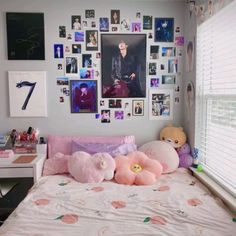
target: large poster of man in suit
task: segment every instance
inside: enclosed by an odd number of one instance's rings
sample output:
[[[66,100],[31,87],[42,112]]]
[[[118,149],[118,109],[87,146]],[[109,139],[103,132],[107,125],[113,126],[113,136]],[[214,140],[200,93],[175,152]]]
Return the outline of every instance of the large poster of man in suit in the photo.
[[[146,97],[146,34],[101,34],[101,44],[102,56],[101,60],[102,64],[102,98],[125,98]]]

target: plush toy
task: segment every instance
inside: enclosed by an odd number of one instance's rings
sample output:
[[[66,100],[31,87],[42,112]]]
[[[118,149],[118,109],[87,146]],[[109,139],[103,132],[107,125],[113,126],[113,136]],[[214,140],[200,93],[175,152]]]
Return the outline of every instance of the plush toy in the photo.
[[[73,153],[72,157],[68,160],[68,168],[69,172],[78,182],[85,183],[96,183],[101,182],[104,180],[110,180],[113,178],[115,169],[115,162],[111,155],[107,153],[97,153],[93,155],[91,155],[88,153],[82,151],[78,151],[78,152]]]
[[[149,142],[140,147],[138,150],[143,152],[150,158],[154,159],[158,161],[162,164],[163,168],[163,173],[170,173],[174,171],[178,168],[179,164],[179,158],[177,153],[175,149],[169,144],[165,142],[161,141],[151,141],[153,142]]]
[[[131,185],[135,184],[136,185],[151,185],[155,183],[157,178],[162,174],[162,167],[160,163],[156,160],[153,160],[143,153],[138,151],[137,151],[129,153],[127,156],[119,156],[115,158],[116,164],[116,171],[115,178],[116,182],[120,184]]]
[[[177,150],[179,157],[180,160],[179,167],[189,168],[188,167],[192,166],[193,162],[193,158],[191,154],[191,149],[189,144],[187,143],[186,143],[179,148]]]
[[[161,130],[160,135],[160,140],[161,140],[170,144],[175,148],[178,148],[182,146],[182,145],[186,143],[186,136],[184,132],[182,127],[180,127],[168,126]]]

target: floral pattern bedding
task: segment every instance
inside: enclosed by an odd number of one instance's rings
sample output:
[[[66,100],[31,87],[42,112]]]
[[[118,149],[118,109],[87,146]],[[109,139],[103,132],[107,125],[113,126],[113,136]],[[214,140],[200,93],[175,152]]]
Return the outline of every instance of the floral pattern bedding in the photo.
[[[162,175],[155,185],[149,186],[128,186],[122,185],[112,182],[104,182],[97,184],[83,184],[76,182],[72,177],[59,175],[43,177],[31,190],[27,196],[20,204],[3,225],[0,229],[0,236],[14,235],[31,236],[98,236],[154,236],[152,235],[187,236],[226,236],[235,235],[236,229],[236,224],[233,220],[233,216],[229,213],[220,200],[214,197],[195,177],[191,176],[188,170],[179,168],[176,172],[166,175]]]

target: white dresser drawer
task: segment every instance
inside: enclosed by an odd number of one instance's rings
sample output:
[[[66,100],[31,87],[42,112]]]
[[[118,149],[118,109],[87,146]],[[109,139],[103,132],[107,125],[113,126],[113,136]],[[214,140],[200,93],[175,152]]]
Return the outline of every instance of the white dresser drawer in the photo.
[[[29,168],[0,168],[0,178],[16,178],[23,177],[21,178],[28,177],[33,177],[34,175],[33,168],[31,167]]]

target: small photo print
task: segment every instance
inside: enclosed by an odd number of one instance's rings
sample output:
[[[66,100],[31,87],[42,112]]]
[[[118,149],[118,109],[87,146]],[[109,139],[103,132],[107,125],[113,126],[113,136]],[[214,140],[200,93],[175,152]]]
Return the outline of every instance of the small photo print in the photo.
[[[105,100],[100,100],[100,106],[105,106]]]
[[[57,85],[69,85],[69,78],[67,77],[59,77],[55,80],[57,80]]]
[[[91,68],[92,66],[92,55],[90,54],[83,54],[82,57],[82,66],[85,68]]]
[[[176,104],[179,104],[180,100],[179,97],[175,97],[174,101],[175,101]]]
[[[58,65],[57,63],[57,70],[61,71],[62,69],[63,71],[63,66],[60,62]]]
[[[116,27],[112,27],[112,32],[117,32],[118,31],[118,27],[114,26]]]
[[[64,97],[60,96],[59,98],[59,102],[62,103],[64,103]]]
[[[156,63],[149,63],[149,75],[156,75],[157,65]]]
[[[176,47],[162,47],[162,57],[175,57],[176,55]]]
[[[92,21],[91,23],[91,27],[94,28],[96,28],[96,21]]]
[[[141,18],[141,12],[136,12],[136,18],[139,19]]]
[[[129,109],[129,102],[125,102],[124,108],[127,109]]]
[[[168,60],[168,73],[177,73],[178,71],[178,59],[172,59]]]
[[[100,31],[103,32],[108,32],[109,30],[109,19],[106,17],[101,17],[99,21],[100,23]]]
[[[88,27],[88,23],[85,19],[83,22],[83,28],[87,28]]]
[[[160,87],[160,79],[158,78],[151,78],[150,81],[150,87],[152,88],[156,88]]]
[[[149,118],[152,120],[169,120],[173,119],[173,91],[171,90],[160,90],[156,91],[152,90],[150,92],[149,102],[150,106],[149,107]]]
[[[143,16],[143,30],[152,30],[153,24],[153,17],[151,16]]]
[[[72,34],[70,33],[68,33],[67,38],[68,41],[72,41]]]
[[[163,70],[161,71],[165,70],[165,64],[160,64],[160,70]]]
[[[79,70],[79,65],[78,61],[79,62],[77,57],[66,57],[66,75],[69,76],[78,76]]]
[[[110,110],[101,110],[101,123],[110,123]]]
[[[63,44],[54,44],[54,58],[63,58],[64,57],[64,53]]]
[[[94,79],[94,70],[93,69],[81,68],[80,71],[80,78],[83,79]]]
[[[180,92],[180,87],[181,86],[177,85],[175,87],[175,92],[178,92],[176,93]]]
[[[174,75],[162,75],[162,84],[169,85],[175,84],[176,80],[175,82],[176,79],[176,76]]]
[[[120,111],[115,111],[114,114],[115,120],[123,120],[124,118],[124,111],[122,111],[118,110]]]
[[[81,30],[81,16],[79,15],[72,15],[71,18],[71,26],[72,30]]]
[[[79,44],[72,44],[72,53],[75,54],[80,54],[81,52],[81,45]]]
[[[109,104],[109,108],[122,108],[122,100],[120,99],[109,99],[109,103],[107,104]]]
[[[86,49],[87,51],[91,51],[98,50],[98,31],[96,30],[87,30],[86,33]]]
[[[151,61],[153,59],[159,59],[159,46],[155,45],[151,45],[150,48],[150,57]]]
[[[62,38],[66,38],[66,26],[59,26],[59,37]]]
[[[152,39],[153,37],[153,35],[150,31],[148,34],[148,39]]]
[[[130,24],[130,19],[123,19],[121,22],[121,31],[130,31],[131,23]]]
[[[89,10],[85,10],[85,18],[95,18],[95,10],[93,9],[87,9]]]
[[[75,32],[75,41],[78,42],[84,42],[84,32]]]
[[[180,27],[178,25],[175,29],[175,33],[180,33]]]
[[[120,24],[120,10],[111,10],[111,24]]]
[[[182,36],[178,36],[176,37],[175,38],[175,45],[178,46],[184,46],[184,37]]]
[[[141,23],[132,23],[132,32],[141,32]]]
[[[71,46],[70,45],[66,45],[65,48],[65,53],[68,53],[66,54],[71,53]]]
[[[132,103],[132,110],[133,116],[143,116],[144,114],[144,100],[133,100]]]

